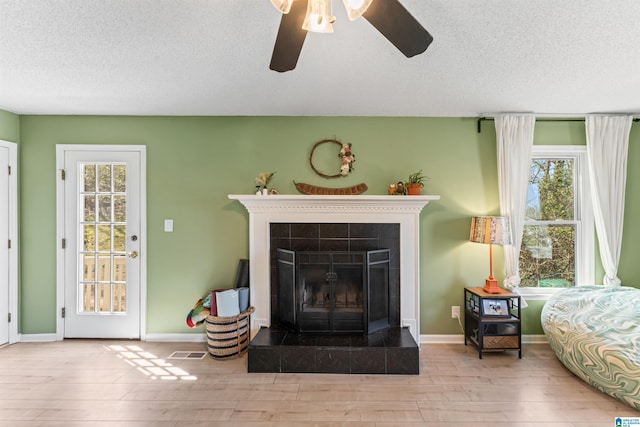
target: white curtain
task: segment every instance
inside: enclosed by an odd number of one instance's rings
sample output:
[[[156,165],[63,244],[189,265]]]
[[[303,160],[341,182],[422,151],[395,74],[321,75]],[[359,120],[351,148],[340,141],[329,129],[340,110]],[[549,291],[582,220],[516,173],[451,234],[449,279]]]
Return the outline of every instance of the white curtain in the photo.
[[[495,117],[499,194],[501,216],[505,216],[509,218],[511,226],[511,245],[504,246],[505,263],[507,276],[504,282],[505,287],[516,293],[521,281],[518,264],[524,224],[527,193],[535,124],[535,116],[529,115],[504,115]],[[523,298],[523,308],[527,306],[526,302]]]
[[[602,264],[605,271],[603,282],[605,286],[620,286],[621,282],[617,275],[622,240],[627,164],[627,156],[630,130],[632,122],[632,116],[587,116],[585,120],[588,166],[590,180],[596,230],[598,238]]]

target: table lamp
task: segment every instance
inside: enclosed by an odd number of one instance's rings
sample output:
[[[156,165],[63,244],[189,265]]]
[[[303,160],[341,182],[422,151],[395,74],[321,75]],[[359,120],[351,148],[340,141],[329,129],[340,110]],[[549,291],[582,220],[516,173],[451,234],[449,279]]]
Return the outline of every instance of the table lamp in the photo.
[[[507,217],[487,216],[481,216],[477,217],[472,217],[470,235],[470,242],[489,244],[490,266],[490,272],[489,276],[486,280],[483,289],[485,292],[495,294],[501,293],[501,289],[498,286],[497,280],[493,277],[492,270],[492,244],[505,245],[511,244],[509,221]]]

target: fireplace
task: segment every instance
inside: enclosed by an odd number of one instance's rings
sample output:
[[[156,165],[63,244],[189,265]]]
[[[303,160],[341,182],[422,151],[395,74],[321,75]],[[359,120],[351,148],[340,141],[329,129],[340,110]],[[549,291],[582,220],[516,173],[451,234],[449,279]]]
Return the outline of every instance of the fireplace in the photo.
[[[440,196],[319,196],[281,195],[273,196],[229,195],[230,199],[240,200],[249,213],[250,304],[255,308],[251,323],[253,337],[248,350],[248,372],[286,372],[380,374],[419,374],[420,298],[420,213],[425,205]],[[380,282],[389,289],[372,291],[369,298],[362,287],[362,301],[386,295],[379,322],[366,322],[354,333],[332,326],[331,305],[338,290],[329,288],[328,293],[321,289],[314,289],[308,281],[335,281],[336,262],[341,263],[340,256],[355,258],[382,253],[388,249],[388,267],[382,267],[389,280]],[[289,263],[289,289],[281,291],[278,275],[278,260]],[[295,302],[295,292],[303,292],[307,288],[309,319],[301,323],[301,305],[306,299]],[[305,271],[304,285],[296,271],[296,259],[307,257],[310,262],[297,267]],[[319,253],[326,261],[322,271],[317,271],[313,258]],[[360,303],[357,290],[343,300],[344,304]],[[319,320],[312,311],[322,309],[330,312]],[[351,316],[344,329],[354,328],[353,319],[366,315]],[[278,258],[278,248],[290,251],[287,259],[285,251]],[[349,275],[355,275],[355,267],[350,267]],[[354,264],[367,262],[356,260]],[[373,331],[382,324],[381,330]]]
[[[390,327],[389,291],[390,249],[363,251],[296,251],[278,248],[276,252],[278,307],[276,317],[280,325],[292,331],[301,333],[340,334],[369,334]]]
[[[285,223],[312,223],[316,224],[343,223],[355,224],[362,223],[396,224],[399,230],[398,257],[396,262],[392,253],[391,289],[397,289],[396,295],[391,295],[391,324],[406,328],[419,345],[420,329],[420,216],[423,209],[428,203],[440,199],[438,195],[418,196],[392,196],[370,195],[342,196],[320,195],[279,195],[267,196],[245,195],[228,195],[229,199],[237,200],[248,210],[249,218],[250,299],[255,311],[251,318],[252,330],[254,334],[262,327],[269,327],[273,321],[272,311],[273,303],[272,261],[271,244],[272,224]],[[393,270],[393,263],[397,262],[397,276]],[[340,250],[343,248],[324,248],[311,249]],[[290,249],[302,250],[310,248],[297,247]],[[350,247],[351,250],[369,249]]]

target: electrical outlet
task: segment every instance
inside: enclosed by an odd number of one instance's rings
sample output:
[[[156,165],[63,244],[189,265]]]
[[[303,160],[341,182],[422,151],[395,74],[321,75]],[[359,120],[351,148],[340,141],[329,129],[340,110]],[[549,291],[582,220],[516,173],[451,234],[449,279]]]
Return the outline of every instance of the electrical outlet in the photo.
[[[460,306],[452,306],[451,309],[451,317],[454,318],[459,318],[460,316]]]

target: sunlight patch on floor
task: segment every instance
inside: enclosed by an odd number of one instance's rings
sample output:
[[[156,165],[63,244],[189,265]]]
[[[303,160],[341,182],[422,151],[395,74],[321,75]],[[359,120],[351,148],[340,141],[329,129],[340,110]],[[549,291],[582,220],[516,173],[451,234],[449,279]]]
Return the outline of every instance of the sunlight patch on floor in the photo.
[[[117,345],[103,346],[107,350],[115,353],[116,357],[121,359],[151,379],[170,380],[182,380],[191,381],[198,380],[196,376],[190,374],[182,368],[177,367],[163,359],[160,358],[136,345],[127,346]],[[176,351],[169,356],[169,359],[178,359],[182,360],[191,359],[203,359],[207,352],[198,352]]]

